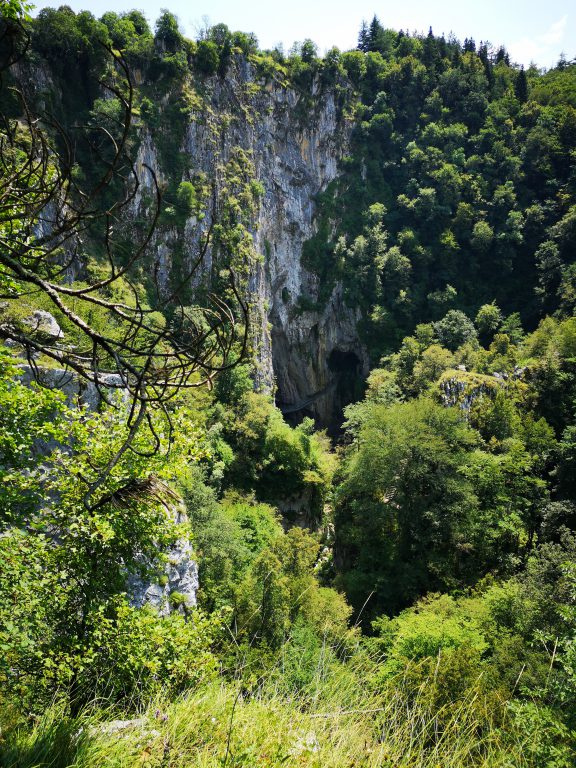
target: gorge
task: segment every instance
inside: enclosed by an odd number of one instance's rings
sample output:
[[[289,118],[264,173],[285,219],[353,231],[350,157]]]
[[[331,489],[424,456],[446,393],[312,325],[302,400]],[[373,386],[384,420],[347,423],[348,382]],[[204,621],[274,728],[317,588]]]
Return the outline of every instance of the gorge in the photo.
[[[376,17],[361,26],[356,49],[320,54],[312,41],[263,51],[254,35],[216,23],[188,40],[172,13],[162,10],[153,31],[142,12],[77,13],[65,6],[29,16],[26,2],[0,2],[0,760],[10,768],[249,766],[570,768],[576,757],[576,62],[563,58],[549,71],[518,66],[503,45],[386,29]]]

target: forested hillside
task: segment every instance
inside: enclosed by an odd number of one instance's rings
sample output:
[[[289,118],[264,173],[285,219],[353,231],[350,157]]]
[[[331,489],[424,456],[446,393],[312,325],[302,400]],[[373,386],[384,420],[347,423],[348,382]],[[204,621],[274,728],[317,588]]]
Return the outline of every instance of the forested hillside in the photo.
[[[254,35],[216,24],[189,41],[167,10],[151,30],[144,14],[43,9],[32,19],[27,4],[11,0],[0,5],[0,760],[10,767],[183,766],[478,766],[570,768],[576,761],[576,62],[562,59],[552,70],[522,69],[489,43],[386,30],[377,18],[361,25],[356,50],[319,53],[309,39],[286,52],[260,49]]]

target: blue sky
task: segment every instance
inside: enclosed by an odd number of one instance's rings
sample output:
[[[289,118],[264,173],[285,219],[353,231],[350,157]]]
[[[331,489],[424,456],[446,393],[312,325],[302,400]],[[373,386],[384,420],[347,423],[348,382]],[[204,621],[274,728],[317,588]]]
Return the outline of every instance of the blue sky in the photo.
[[[121,11],[136,8],[144,11],[152,25],[162,8],[166,7],[177,15],[185,33],[192,38],[205,24],[226,23],[232,29],[256,33],[262,47],[267,48],[282,43],[287,51],[294,41],[312,38],[323,52],[334,44],[344,50],[355,47],[361,19],[370,20],[375,12],[385,27],[415,31],[427,31],[431,25],[436,34],[454,32],[460,40],[472,35],[476,41],[487,40],[496,45],[505,44],[513,60],[526,66],[533,62],[540,67],[551,67],[563,52],[570,59],[576,58],[576,4],[571,0],[438,0],[406,0],[399,2],[367,0],[285,0],[281,4],[268,1],[208,0],[63,0],[75,10],[88,9],[98,17],[107,10]],[[45,6],[58,7],[62,2],[43,2],[39,0],[36,11]]]

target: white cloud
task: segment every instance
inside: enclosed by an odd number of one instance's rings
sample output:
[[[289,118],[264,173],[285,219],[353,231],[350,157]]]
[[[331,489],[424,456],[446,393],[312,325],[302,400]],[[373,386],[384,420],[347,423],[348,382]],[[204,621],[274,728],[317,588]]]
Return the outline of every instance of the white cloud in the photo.
[[[551,25],[549,29],[542,35],[540,39],[544,44],[549,45],[560,42],[564,36],[568,18],[567,14],[563,18]]]
[[[546,52],[542,45],[538,44],[535,40],[526,37],[516,41],[509,45],[509,51],[513,60],[528,66],[531,62],[535,62],[539,65],[541,65],[543,54]]]
[[[508,47],[513,59],[527,66],[533,62],[540,66],[552,66],[558,58],[559,51],[558,45],[564,37],[568,20],[568,16],[564,15],[561,19],[554,23],[542,34],[532,38],[524,37],[510,44]]]

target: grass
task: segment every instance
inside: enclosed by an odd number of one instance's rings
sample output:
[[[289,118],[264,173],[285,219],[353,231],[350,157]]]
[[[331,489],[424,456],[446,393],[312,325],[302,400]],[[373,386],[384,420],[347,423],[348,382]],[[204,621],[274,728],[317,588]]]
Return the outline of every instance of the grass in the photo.
[[[76,720],[67,719],[57,704],[31,727],[9,730],[0,744],[0,763],[7,768],[133,768],[169,766],[173,768],[212,768],[302,766],[313,768],[348,768],[355,765],[367,768],[465,768],[470,765],[491,768],[536,768],[525,740],[486,715],[478,691],[471,690],[462,700],[436,710],[427,703],[430,680],[424,682],[415,696],[406,696],[400,685],[389,691],[366,692],[356,677],[346,674],[326,679],[320,674],[305,696],[280,690],[272,677],[249,694],[238,684],[216,682],[172,700],[160,698],[150,701],[144,711],[122,716],[135,718],[129,725],[118,725],[118,712],[94,706]]]

